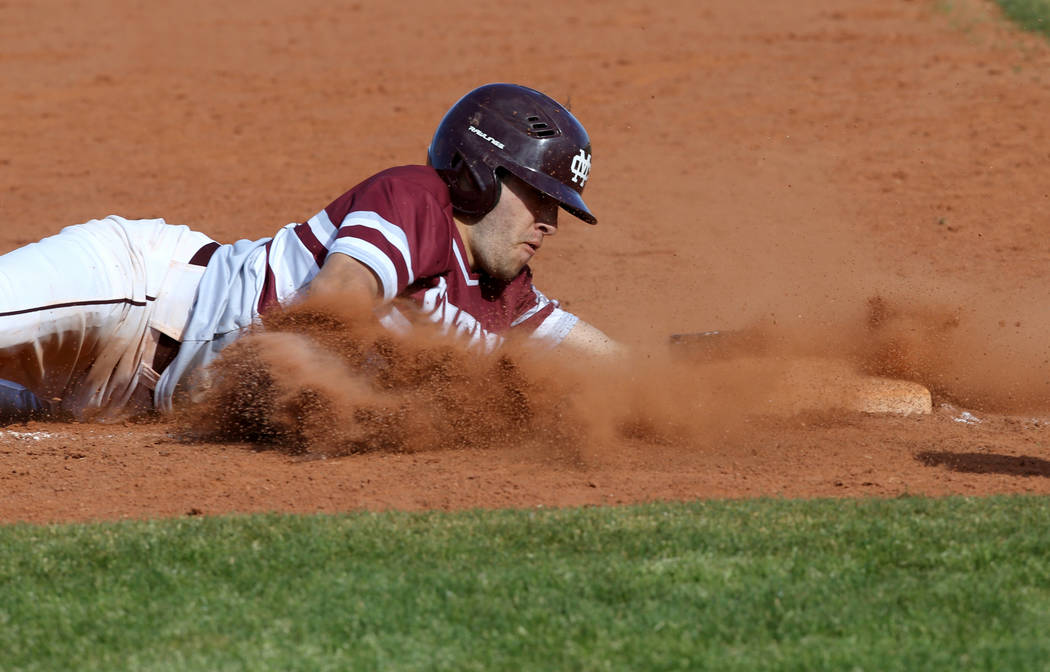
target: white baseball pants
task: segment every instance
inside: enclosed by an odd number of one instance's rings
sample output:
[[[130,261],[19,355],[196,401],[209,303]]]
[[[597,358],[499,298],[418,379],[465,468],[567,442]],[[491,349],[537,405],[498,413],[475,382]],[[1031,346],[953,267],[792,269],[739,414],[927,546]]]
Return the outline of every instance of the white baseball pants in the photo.
[[[187,227],[166,224],[162,219],[132,220],[111,216],[66,228],[58,234],[0,256],[0,377],[22,384],[47,403],[79,419],[114,419],[149,407],[156,376],[151,367],[160,333],[179,340],[193,303],[203,267],[187,263],[201,247],[212,242],[210,238]]]

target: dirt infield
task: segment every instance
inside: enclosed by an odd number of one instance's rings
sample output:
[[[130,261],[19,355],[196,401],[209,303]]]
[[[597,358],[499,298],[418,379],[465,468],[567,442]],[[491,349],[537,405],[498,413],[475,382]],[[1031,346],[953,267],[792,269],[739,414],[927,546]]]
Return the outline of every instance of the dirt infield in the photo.
[[[511,81],[534,86],[569,104],[590,130],[596,153],[586,198],[602,223],[593,228],[568,219],[534,264],[538,285],[577,314],[659,361],[670,333],[755,328],[791,344],[778,353],[833,353],[870,367],[921,380],[933,389],[935,412],[924,418],[872,417],[828,410],[789,416],[733,412],[706,423],[685,416],[705,413],[644,363],[617,381],[635,400],[614,431],[576,445],[527,434],[493,434],[471,444],[320,459],[243,444],[191,441],[175,422],[100,424],[34,423],[0,429],[0,521],[60,521],[267,511],[555,506],[706,497],[844,497],[1050,492],[1050,355],[1046,224],[1050,203],[1050,45],[1004,25],[989,3],[886,0],[721,1],[658,4],[613,0],[594,10],[548,1],[521,7],[460,2],[338,3],[316,0],[216,3],[188,0],[168,8],[130,1],[0,0],[0,253],[85,220],[111,214],[189,224],[224,242],[270,235],[284,223],[304,220],[357,181],[389,165],[423,162],[432,127],[457,96],[482,82]],[[751,402],[764,393],[761,375],[746,380]],[[587,406],[578,404],[569,421],[587,424]]]

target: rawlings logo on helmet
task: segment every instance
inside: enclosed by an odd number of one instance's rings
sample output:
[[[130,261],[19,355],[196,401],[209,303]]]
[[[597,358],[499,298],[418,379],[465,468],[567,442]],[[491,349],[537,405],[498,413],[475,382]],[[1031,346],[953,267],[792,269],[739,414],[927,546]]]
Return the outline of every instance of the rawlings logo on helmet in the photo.
[[[577,183],[578,177],[581,190],[589,176],[591,164],[591,155],[586,153],[585,149],[580,149],[580,153],[574,156],[571,165],[571,171],[573,175],[572,182]]]
[[[468,130],[494,145],[501,150],[505,148],[505,144],[499,141],[472,125],[470,125]]]

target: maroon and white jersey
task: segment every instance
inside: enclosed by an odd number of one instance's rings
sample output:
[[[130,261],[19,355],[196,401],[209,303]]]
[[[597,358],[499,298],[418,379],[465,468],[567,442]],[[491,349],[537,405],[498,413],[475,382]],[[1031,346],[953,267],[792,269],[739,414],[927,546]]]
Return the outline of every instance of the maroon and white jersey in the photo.
[[[407,328],[410,322],[389,303],[398,296],[414,303],[423,314],[446,330],[465,336],[471,346],[489,350],[498,346],[510,331],[553,345],[560,343],[579,320],[534,288],[528,267],[508,283],[498,283],[469,271],[465,249],[454,222],[447,187],[433,169],[422,166],[406,166],[383,171],[348,191],[305,223],[285,225],[274,237],[254,241],[242,240],[215,249],[201,279],[176,357],[160,376],[153,394],[156,408],[169,412],[176,387],[191,370],[202,370],[268,310],[292,302],[317,274],[331,254],[346,254],[360,261],[375,273],[387,306],[379,321],[391,329]]]
[[[409,299],[432,321],[469,338],[471,344],[488,350],[498,346],[509,329],[556,344],[562,340],[578,320],[534,287],[528,266],[511,282],[499,282],[469,271],[465,249],[454,221],[447,187],[434,170],[424,166],[404,166],[383,171],[348,191],[306,222],[283,227],[267,246],[266,271],[257,309],[259,313],[290,300],[316,275],[330,254],[345,254],[365,264],[377,276],[384,302],[400,297]],[[397,319],[389,314],[383,323],[393,327]]]

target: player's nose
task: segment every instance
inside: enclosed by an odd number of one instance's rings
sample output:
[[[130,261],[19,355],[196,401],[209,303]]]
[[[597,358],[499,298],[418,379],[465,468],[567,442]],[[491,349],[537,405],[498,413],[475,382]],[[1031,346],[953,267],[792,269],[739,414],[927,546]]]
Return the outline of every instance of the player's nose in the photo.
[[[545,207],[536,213],[535,222],[536,228],[545,236],[550,236],[556,234],[558,227],[558,217],[560,208],[555,202],[548,200]]]
[[[557,222],[555,218],[553,223],[537,221],[536,224],[536,228],[541,232],[543,236],[551,236],[557,233]]]

